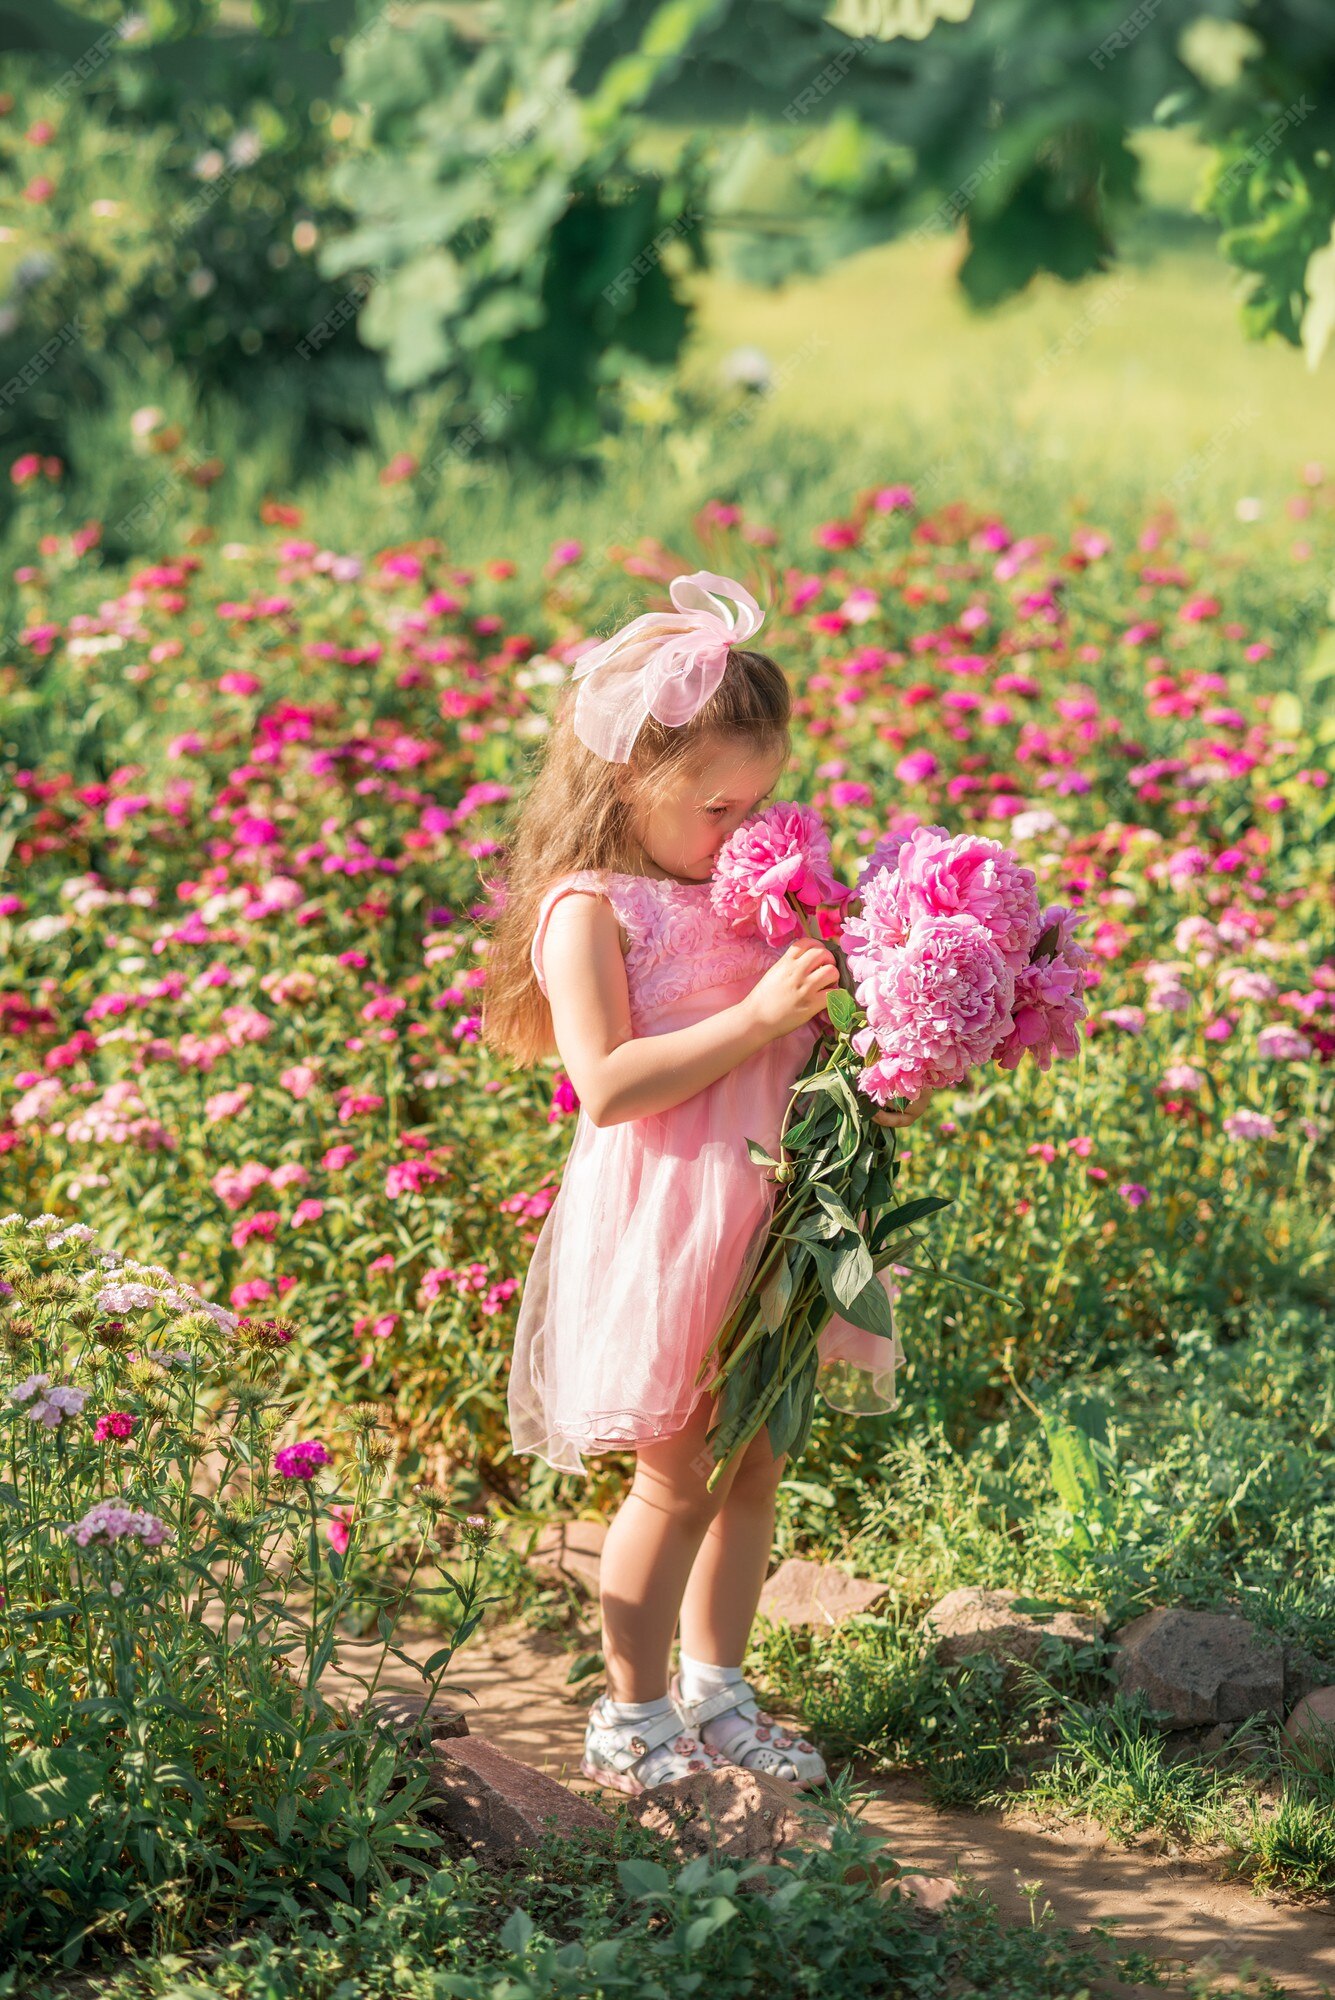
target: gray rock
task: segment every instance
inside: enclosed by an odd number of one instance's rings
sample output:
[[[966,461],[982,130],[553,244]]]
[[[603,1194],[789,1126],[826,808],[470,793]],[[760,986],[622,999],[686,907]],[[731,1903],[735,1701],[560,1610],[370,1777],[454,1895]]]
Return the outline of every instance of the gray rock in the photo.
[[[607,1533],[607,1523],[586,1519],[572,1519],[546,1523],[540,1530],[529,1552],[529,1560],[534,1568],[579,1586],[592,1597],[598,1596],[602,1547]]]
[[[379,1725],[403,1737],[417,1737],[419,1722],[426,1719],[428,1740],[432,1742],[469,1734],[468,1725],[464,1714],[444,1703],[427,1701],[421,1696],[402,1692],[388,1691],[374,1695],[369,1704],[370,1712]],[[359,1701],[351,1712],[361,1714],[369,1705]]]
[[[608,1815],[555,1780],[508,1755],[484,1737],[473,1735],[441,1741],[433,1762],[433,1815],[469,1843],[480,1860],[506,1861],[550,1831],[565,1835],[613,1825]]]
[[[1139,1616],[1115,1634],[1114,1676],[1125,1693],[1142,1692],[1150,1708],[1164,1713],[1168,1729],[1241,1721],[1254,1714],[1282,1715],[1284,1687],[1283,1651],[1278,1641],[1262,1633],[1242,1616],[1159,1606]]]
[[[1289,1757],[1294,1749],[1301,1749],[1303,1762],[1315,1765],[1327,1772],[1335,1770],[1335,1685],[1310,1689],[1296,1705],[1285,1723],[1283,1732]]]
[[[763,1586],[758,1608],[761,1615],[777,1623],[826,1629],[845,1618],[872,1609],[887,1596],[888,1585],[856,1577],[834,1566],[800,1558],[791,1558],[781,1562]]]
[[[1294,1642],[1285,1642],[1283,1646],[1284,1670],[1284,1692],[1286,1705],[1291,1707],[1299,1703],[1306,1694],[1327,1684],[1330,1679],[1330,1670],[1328,1665]]]
[[[1006,1663],[1010,1685],[1018,1679],[1013,1669],[1036,1660],[1044,1637],[1053,1637],[1075,1646],[1090,1644],[1100,1636],[1105,1624],[1100,1616],[1062,1610],[1048,1615],[1015,1610],[1020,1594],[1014,1590],[961,1587],[946,1594],[924,1616],[929,1632],[936,1634],[935,1657],[944,1665],[956,1664],[970,1654],[987,1653]]]

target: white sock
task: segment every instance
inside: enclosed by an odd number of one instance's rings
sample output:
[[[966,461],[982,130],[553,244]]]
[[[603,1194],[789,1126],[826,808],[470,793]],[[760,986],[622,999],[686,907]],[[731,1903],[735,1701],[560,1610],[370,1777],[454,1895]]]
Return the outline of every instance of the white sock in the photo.
[[[703,1724],[699,1732],[703,1741],[746,1768],[776,1773],[785,1770],[795,1774],[795,1767],[782,1751],[769,1745],[751,1742],[751,1731],[760,1711],[753,1697]],[[742,1668],[717,1665],[697,1660],[681,1651],[680,1658],[680,1690],[684,1702],[699,1702],[711,1694],[746,1680]]]
[[[639,1722],[651,1720],[666,1712],[671,1704],[670,1695],[665,1692],[662,1696],[643,1703],[619,1703],[607,1697],[605,1707],[610,1717],[616,1721]]]
[[[673,1710],[672,1698],[666,1692],[661,1696],[644,1703],[618,1703],[606,1695],[603,1700],[603,1710],[608,1724],[616,1733],[618,1739],[624,1741],[634,1734],[639,1726],[655,1720]],[[644,1783],[651,1786],[670,1773],[677,1761],[677,1753],[672,1749],[674,1739],[670,1738],[649,1752],[641,1763],[639,1773]]]
[[[745,1679],[741,1666],[722,1666],[700,1661],[681,1650],[679,1657],[680,1687],[683,1698],[689,1701],[698,1701],[709,1695]]]

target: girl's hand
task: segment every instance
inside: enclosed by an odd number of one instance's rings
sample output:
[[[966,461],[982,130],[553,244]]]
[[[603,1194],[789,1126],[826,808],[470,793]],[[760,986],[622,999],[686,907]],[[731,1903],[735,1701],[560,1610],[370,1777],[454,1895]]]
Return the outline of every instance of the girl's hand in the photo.
[[[748,995],[746,1003],[764,1030],[774,1039],[796,1029],[822,1011],[829,992],[838,985],[838,965],[828,947],[805,936],[789,946],[781,958],[769,966]]]
[[[873,1122],[884,1126],[899,1127],[911,1124],[923,1115],[935,1094],[935,1088],[930,1088],[911,1101],[904,1110],[896,1112],[879,1111],[874,1114]]]

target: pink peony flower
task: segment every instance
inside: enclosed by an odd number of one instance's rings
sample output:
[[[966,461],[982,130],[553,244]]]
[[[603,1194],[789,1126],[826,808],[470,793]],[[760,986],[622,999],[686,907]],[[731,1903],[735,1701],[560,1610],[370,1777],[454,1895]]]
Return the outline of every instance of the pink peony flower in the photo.
[[[1025,966],[1042,928],[1034,871],[1018,863],[1002,843],[975,835],[952,836],[942,827],[919,827],[900,845],[897,857],[898,883],[905,919],[966,914],[986,925],[1008,966],[1015,972]]]
[[[1043,931],[1038,942],[1039,956],[1017,972],[1011,1030],[996,1051],[996,1060],[1002,1069],[1014,1070],[1027,1049],[1045,1072],[1056,1054],[1067,1058],[1078,1054],[1077,1024],[1088,1015],[1083,996],[1090,955],[1071,933],[1079,920],[1066,906],[1052,905],[1042,912]]]
[[[879,1105],[896,1095],[914,1099],[928,1089],[960,1083],[970,1069],[988,1060],[1010,1028],[1016,980],[989,928],[972,916],[960,913],[926,918],[914,924],[904,945],[884,954],[857,987],[857,998],[866,1010],[869,1025],[852,1036],[854,1049],[865,1059],[876,1050],[857,1078],[861,1089]]]
[[[787,898],[791,897],[810,910],[827,903],[843,903],[850,893],[832,872],[829,838],[817,814],[810,807],[779,801],[740,826],[717,855],[710,893],[713,910],[736,930],[760,934],[772,944],[782,943],[803,927]]]

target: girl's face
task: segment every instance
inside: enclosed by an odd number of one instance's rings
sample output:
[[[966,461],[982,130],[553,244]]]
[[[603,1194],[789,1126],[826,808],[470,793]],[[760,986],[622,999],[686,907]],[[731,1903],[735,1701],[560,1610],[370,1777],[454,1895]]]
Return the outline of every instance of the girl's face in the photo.
[[[635,831],[648,859],[663,875],[704,882],[711,876],[716,855],[741,822],[768,798],[777,785],[789,759],[786,748],[776,753],[759,752],[740,738],[709,738],[698,757],[679,775],[669,795],[641,817]]]

